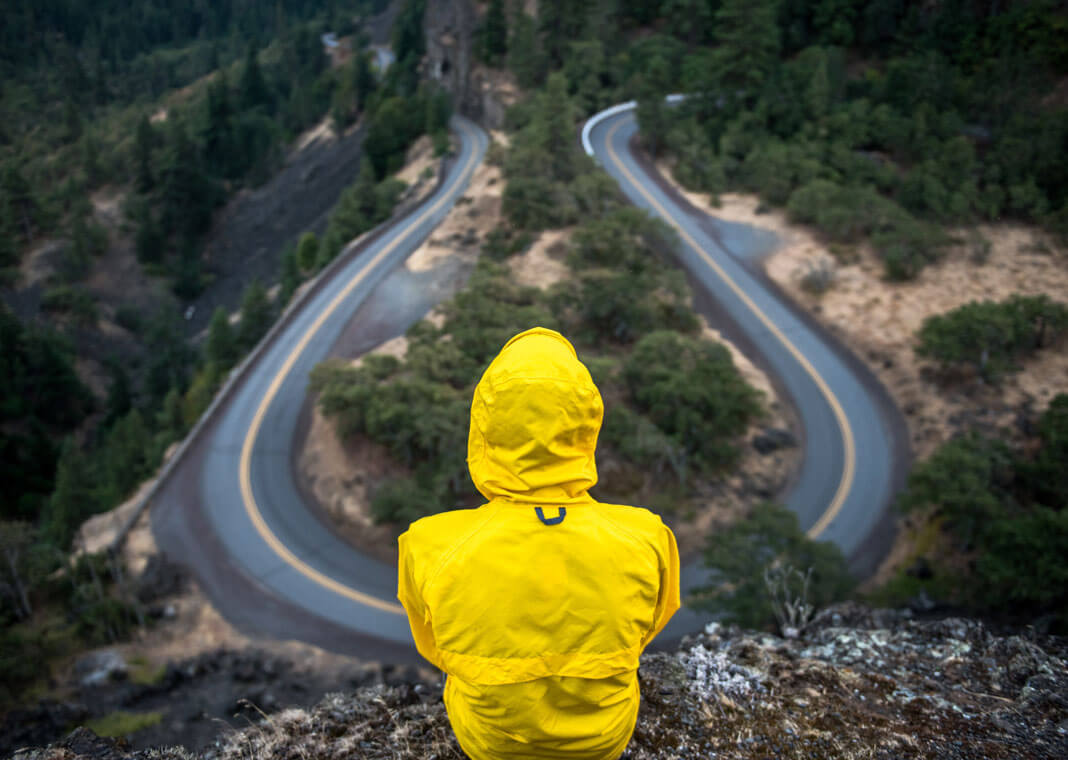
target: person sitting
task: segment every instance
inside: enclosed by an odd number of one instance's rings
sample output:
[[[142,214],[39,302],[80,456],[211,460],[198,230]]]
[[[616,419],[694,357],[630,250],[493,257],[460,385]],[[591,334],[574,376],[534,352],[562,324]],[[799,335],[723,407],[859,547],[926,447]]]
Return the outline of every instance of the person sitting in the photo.
[[[604,412],[601,395],[571,344],[560,333],[539,326],[512,337],[485,371],[473,394],[467,460],[473,483],[489,502],[479,508],[448,511],[415,521],[400,538],[398,597],[405,609],[419,654],[447,674],[443,701],[461,748],[473,760],[544,758],[611,760],[621,756],[635,728],[640,697],[637,671],[640,655],[680,606],[679,561],[674,535],[658,516],[643,508],[599,503],[588,492],[598,481],[594,452]]]

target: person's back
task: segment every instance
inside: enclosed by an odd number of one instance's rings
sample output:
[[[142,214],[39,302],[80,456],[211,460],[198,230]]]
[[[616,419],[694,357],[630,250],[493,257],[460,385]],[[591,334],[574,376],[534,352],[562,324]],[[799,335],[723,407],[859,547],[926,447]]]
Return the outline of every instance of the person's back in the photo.
[[[400,539],[399,597],[406,608],[419,652],[449,675],[444,696],[449,716],[462,748],[475,760],[510,758],[583,758],[609,760],[622,754],[635,725],[639,699],[636,671],[639,655],[679,606],[678,559],[673,535],[657,516],[644,509],[596,503],[586,492],[597,481],[594,453],[603,410],[599,393],[568,342],[557,333],[536,327],[513,338],[484,374],[473,400],[468,459],[473,481],[490,502],[479,509],[447,512],[417,521]]]

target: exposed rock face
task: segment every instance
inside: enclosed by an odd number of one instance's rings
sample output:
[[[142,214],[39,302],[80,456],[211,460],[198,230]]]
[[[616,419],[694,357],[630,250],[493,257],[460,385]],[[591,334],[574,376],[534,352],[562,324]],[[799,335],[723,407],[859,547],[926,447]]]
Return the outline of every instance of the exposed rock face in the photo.
[[[475,32],[479,23],[479,14],[473,0],[428,0],[424,19],[424,29],[427,51],[424,63],[424,76],[440,83],[453,97],[454,108],[463,115],[491,129],[499,129],[503,123],[505,103],[498,86],[494,85],[492,73],[476,65],[473,47]]]
[[[920,622],[903,611],[875,611],[851,603],[824,610],[796,641],[714,625],[701,635],[685,640],[679,652],[646,654],[640,669],[642,711],[624,760],[715,758],[1053,758],[1068,758],[1068,641],[1062,638],[1022,635],[996,636],[980,623],[959,619]],[[442,705],[440,686],[386,680],[373,686],[327,697],[311,710],[288,709],[267,717],[258,725],[219,737],[212,748],[196,756],[184,750],[123,754],[111,743],[92,743],[83,731],[50,748],[16,754],[25,760],[88,758],[238,758],[341,757],[462,760]]]
[[[438,82],[453,96],[455,109],[476,121],[481,115],[477,95],[473,90],[470,75],[473,64],[473,45],[474,33],[478,23],[478,15],[473,0],[428,0],[424,17],[424,29],[427,51],[424,75]]]

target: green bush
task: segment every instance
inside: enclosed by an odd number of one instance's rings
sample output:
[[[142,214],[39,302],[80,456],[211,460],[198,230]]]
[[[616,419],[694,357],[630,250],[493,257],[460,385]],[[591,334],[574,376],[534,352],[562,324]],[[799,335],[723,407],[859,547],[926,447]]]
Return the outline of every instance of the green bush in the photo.
[[[42,297],[41,305],[44,310],[68,315],[78,323],[88,326],[94,326],[98,320],[99,314],[95,300],[89,292],[81,288],[65,284],[50,287]]]
[[[374,519],[378,523],[395,522],[405,525],[428,515],[448,509],[453,506],[443,499],[442,494],[422,486],[413,478],[388,480],[377,489],[372,497],[371,512]]]
[[[610,269],[584,270],[576,281],[558,288],[553,294],[561,314],[569,306],[573,333],[581,339],[594,344],[605,342],[628,345],[654,330],[672,330],[692,335],[700,324],[690,306],[690,293],[682,272],[667,270],[654,277],[644,277],[625,271],[619,272]]]
[[[1002,516],[986,527],[982,549],[976,563],[976,581],[982,592],[977,600],[981,606],[1009,611],[1019,606],[1032,610],[1043,610],[1058,616],[1061,627],[1068,625],[1068,564],[1063,560],[1068,554],[1068,510],[1035,506],[1025,514]]]
[[[139,731],[158,725],[162,720],[163,715],[162,711],[141,712],[115,711],[99,718],[93,719],[86,722],[86,726],[99,736],[106,737],[127,737]]]
[[[1017,471],[1031,495],[1038,503],[1056,509],[1068,509],[1068,453],[1068,394],[1062,393],[1054,398],[1038,422],[1038,435],[1040,447],[1032,460],[1024,460],[1017,464]]]
[[[746,156],[739,170],[740,183],[745,189],[760,194],[762,198],[772,204],[779,206],[786,204],[795,188],[814,180],[821,172],[820,165],[807,155],[802,145],[784,143],[773,140],[754,147]]]
[[[898,501],[899,508],[906,513],[932,507],[952,525],[956,533],[965,543],[972,544],[991,521],[1002,514],[1007,488],[1013,476],[1011,451],[1004,443],[981,436],[970,434],[943,444],[931,457],[915,466],[909,476],[907,486]]]
[[[703,552],[704,565],[714,573],[712,585],[696,591],[695,606],[722,613],[727,621],[751,628],[762,628],[773,622],[772,602],[765,580],[765,570],[790,567],[802,573],[812,570],[806,601],[817,608],[845,598],[854,585],[841,552],[833,543],[810,540],[799,527],[797,516],[783,506],[765,502],[756,506],[748,517],[712,533]]]
[[[970,302],[948,312],[926,318],[918,333],[917,355],[939,361],[944,367],[971,366],[985,381],[994,382],[1003,374],[1015,368],[1015,361],[1049,344],[1068,328],[1068,307],[1043,296],[1022,296],[1016,295],[1002,302]]]
[[[694,465],[707,470],[719,470],[736,462],[739,453],[733,441],[762,413],[760,394],[741,378],[734,366],[729,353],[722,345],[663,331],[651,333],[640,340],[625,361],[623,374],[630,396],[637,408],[686,451]]]
[[[1056,397],[1038,421],[1038,441],[1025,447],[1011,448],[1002,441],[973,433],[943,444],[931,457],[915,466],[898,504],[905,512],[926,512],[930,520],[940,520],[930,528],[950,538],[949,553],[941,546],[937,556],[924,557],[932,568],[932,577],[922,582],[899,580],[883,594],[919,589],[984,612],[1029,618],[1035,615],[1052,616],[1055,628],[1068,630],[1068,581],[1063,560],[1068,550],[1068,488],[1063,465],[1068,444],[1068,394]],[[961,555],[971,561],[960,562]]]
[[[688,475],[686,450],[651,421],[624,405],[616,404],[607,408],[599,442],[609,446],[627,461],[631,462],[658,479],[670,474],[679,482],[685,481]]]

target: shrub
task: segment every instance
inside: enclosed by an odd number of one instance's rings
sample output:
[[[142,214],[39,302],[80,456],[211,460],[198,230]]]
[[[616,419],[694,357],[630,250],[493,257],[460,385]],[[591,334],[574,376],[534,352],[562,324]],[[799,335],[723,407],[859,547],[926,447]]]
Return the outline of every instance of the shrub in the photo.
[[[1040,447],[1032,460],[1024,460],[1017,464],[1017,470],[1023,480],[1025,486],[1036,501],[1046,506],[1063,510],[1068,509],[1068,469],[1065,465],[1068,460],[1068,394],[1061,393],[1052,400],[1038,422],[1038,435]]]
[[[917,355],[937,360],[945,367],[964,365],[973,367],[984,380],[993,382],[1002,374],[1013,369],[1014,360],[1045,346],[1068,328],[1068,308],[1043,295],[1030,297],[1017,295],[999,303],[988,301],[967,303],[944,314],[927,317],[918,333]]]
[[[1057,511],[1037,505],[1024,515],[1006,515],[992,522],[985,530],[986,536],[976,564],[977,585],[983,589],[979,602],[982,606],[1007,610],[1020,606],[1052,612],[1059,617],[1061,625],[1068,624],[1068,564],[1063,560],[1068,554],[1068,510]]]
[[[773,597],[769,594],[766,572],[794,568],[805,574],[811,571],[807,591],[807,602],[819,607],[844,598],[852,588],[853,582],[848,573],[844,557],[834,544],[810,540],[800,529],[796,515],[785,507],[765,502],[756,506],[747,518],[712,533],[703,553],[704,565],[714,572],[714,584],[696,591],[696,604],[703,608],[724,613],[726,620],[751,628],[764,627],[774,620]]]
[[[649,333],[638,342],[624,364],[623,376],[632,400],[662,431],[683,447],[694,463],[709,469],[720,469],[733,463],[739,454],[731,439],[743,433],[753,419],[761,414],[760,394],[743,380],[734,367],[729,352],[720,344],[688,337],[665,331]]]
[[[976,540],[987,525],[1002,513],[1007,487],[1012,478],[1012,459],[1010,451],[1004,443],[974,434],[969,434],[943,444],[931,457],[915,466],[909,476],[906,488],[899,498],[898,505],[901,510],[908,513],[932,507],[951,524],[955,532],[966,545]]]
[[[571,295],[575,331],[580,338],[592,343],[607,341],[622,344],[628,344],[655,330],[672,330],[691,334],[698,328],[698,321],[690,306],[690,294],[683,275],[677,271],[667,271],[656,277],[644,277],[630,273],[604,269],[583,271],[576,284],[578,290]],[[558,289],[555,293],[558,299],[568,298],[569,289]]]
[[[159,724],[162,720],[162,711],[141,712],[115,711],[102,717],[87,721],[86,726],[99,736],[106,737],[124,737]]]
[[[687,478],[687,452],[675,441],[649,420],[624,405],[618,404],[607,407],[600,442],[608,445],[624,459],[636,465],[658,478],[670,474],[681,482]]]
[[[389,479],[377,489],[372,498],[371,509],[372,515],[376,522],[396,522],[402,524],[408,524],[422,517],[448,509],[451,505],[444,501],[441,495],[421,486],[416,479]]]
[[[89,326],[96,325],[99,315],[95,300],[88,291],[66,284],[61,284],[48,289],[43,295],[41,305],[44,310],[70,315],[76,322]]]

